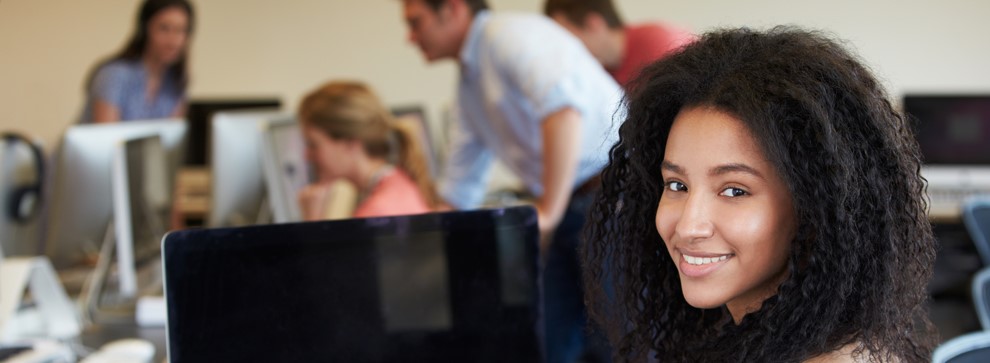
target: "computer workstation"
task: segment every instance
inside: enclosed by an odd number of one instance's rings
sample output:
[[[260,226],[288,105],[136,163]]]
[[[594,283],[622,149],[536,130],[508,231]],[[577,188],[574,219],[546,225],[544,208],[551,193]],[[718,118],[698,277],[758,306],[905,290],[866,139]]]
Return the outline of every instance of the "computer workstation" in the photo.
[[[929,204],[929,216],[939,248],[935,262],[933,278],[928,287],[932,300],[930,306],[932,319],[943,338],[950,338],[977,328],[975,313],[972,308],[969,286],[973,276],[983,265],[972,239],[962,223],[962,212],[966,199],[978,195],[990,195],[990,95],[928,94],[908,94],[903,99],[903,111],[914,123],[916,136],[923,158],[922,175],[927,181],[926,194]]]
[[[75,125],[68,128],[63,135],[54,159],[53,179],[50,188],[51,201],[48,210],[46,232],[44,239],[45,252],[59,269],[82,265],[92,265],[105,240],[114,234],[111,224],[113,217],[113,162],[115,150],[125,140],[141,136],[158,135],[166,156],[166,176],[175,175],[183,158],[187,125],[179,119],[153,120],[102,125],[98,124]],[[162,181],[170,199],[173,186],[171,177]]]
[[[940,223],[958,223],[961,215],[962,203],[967,197],[990,193],[990,95],[931,95],[913,94],[903,97],[904,112],[915,121],[915,132],[924,160],[922,174],[928,180],[927,193],[932,221]]]
[[[280,169],[281,163],[290,157],[282,158],[283,152],[265,151],[278,144],[301,146],[299,141],[294,141],[294,117],[277,111],[235,111],[217,113],[211,123],[212,135],[210,153],[211,167],[211,201],[207,225],[211,227],[231,227],[270,223],[275,221],[275,211],[288,213],[289,199],[294,200],[295,196],[285,189],[295,184],[291,182],[281,182],[277,176],[284,170],[294,174],[293,178],[308,179],[305,168],[297,163],[296,169]],[[288,222],[291,216],[279,215],[279,222]],[[266,180],[266,162],[268,171],[270,181]],[[270,128],[277,130],[275,134],[268,133]]]

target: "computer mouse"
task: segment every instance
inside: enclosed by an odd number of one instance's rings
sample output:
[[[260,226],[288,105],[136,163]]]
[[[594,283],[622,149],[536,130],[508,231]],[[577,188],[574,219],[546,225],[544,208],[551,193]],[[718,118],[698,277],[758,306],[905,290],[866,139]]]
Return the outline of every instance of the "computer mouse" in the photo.
[[[145,340],[133,338],[127,338],[113,341],[105,344],[95,353],[89,356],[84,362],[89,363],[116,362],[125,363],[150,363],[154,357],[155,352],[155,348],[153,344]]]

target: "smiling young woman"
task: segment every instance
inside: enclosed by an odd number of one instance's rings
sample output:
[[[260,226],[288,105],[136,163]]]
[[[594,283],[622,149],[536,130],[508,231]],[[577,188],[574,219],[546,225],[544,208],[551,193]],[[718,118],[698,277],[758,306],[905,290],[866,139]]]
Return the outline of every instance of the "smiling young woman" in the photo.
[[[742,29],[714,31],[683,50],[645,69],[627,97],[628,113],[602,176],[602,190],[591,213],[583,253],[589,307],[594,319],[607,329],[618,361],[639,361],[654,353],[660,361],[747,362],[928,361],[934,341],[923,304],[934,258],[934,241],[925,211],[919,152],[908,122],[892,108],[878,82],[855,57],[821,34],[790,28],[776,28],[765,33]]]
[[[678,269],[684,297],[691,306],[714,309],[725,304],[736,323],[748,312],[759,309],[763,300],[775,293],[777,287],[786,275],[786,261],[796,229],[797,219],[792,200],[786,184],[760,150],[759,146],[741,121],[717,109],[700,107],[683,109],[674,120],[661,167],[664,187],[656,214],[657,229]]]

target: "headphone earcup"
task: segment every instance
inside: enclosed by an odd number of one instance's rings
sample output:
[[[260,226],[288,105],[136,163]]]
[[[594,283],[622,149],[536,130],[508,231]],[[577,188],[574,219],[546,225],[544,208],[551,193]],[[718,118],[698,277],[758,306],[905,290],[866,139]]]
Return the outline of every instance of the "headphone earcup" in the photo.
[[[21,223],[26,222],[36,214],[38,202],[38,196],[37,189],[33,187],[22,187],[11,192],[7,208],[7,213],[10,219],[16,222]]]
[[[25,223],[39,212],[41,203],[40,199],[43,197],[41,192],[45,177],[45,161],[42,149],[30,139],[20,134],[12,132],[0,132],[0,138],[7,143],[8,147],[17,143],[21,143],[29,148],[33,161],[35,173],[35,181],[29,185],[23,186],[16,186],[8,195],[8,205],[0,207],[4,207],[8,218],[18,223]]]

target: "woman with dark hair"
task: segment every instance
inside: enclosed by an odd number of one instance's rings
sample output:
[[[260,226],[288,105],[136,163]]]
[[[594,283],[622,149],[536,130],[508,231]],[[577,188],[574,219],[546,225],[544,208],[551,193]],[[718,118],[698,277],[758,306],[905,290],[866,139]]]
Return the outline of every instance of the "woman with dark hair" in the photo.
[[[787,362],[832,361],[920,362],[929,360],[933,342],[931,325],[923,305],[935,255],[935,244],[922,197],[924,182],[920,175],[920,155],[907,120],[893,109],[877,79],[852,55],[821,34],[788,28],[777,28],[765,33],[743,29],[718,31],[645,69],[627,97],[628,115],[602,175],[602,190],[591,212],[583,254],[589,306],[596,321],[607,328],[617,361],[639,361],[653,355],[663,362]]]
[[[187,57],[190,36],[193,30],[194,14],[191,4],[184,0],[145,0],[140,9],[134,34],[121,52],[96,66],[86,82],[87,101],[81,122],[111,122],[184,116],[186,90],[188,82]]]

